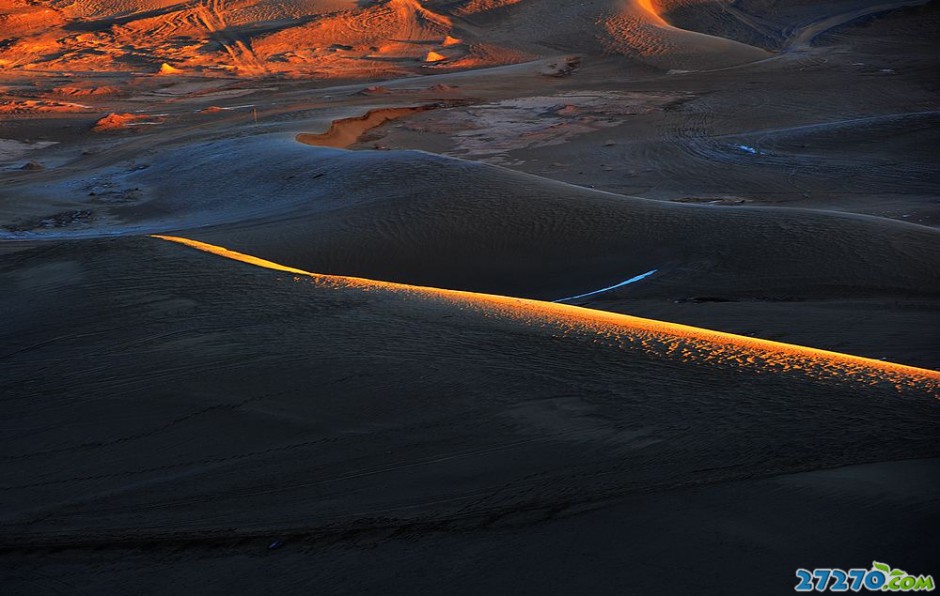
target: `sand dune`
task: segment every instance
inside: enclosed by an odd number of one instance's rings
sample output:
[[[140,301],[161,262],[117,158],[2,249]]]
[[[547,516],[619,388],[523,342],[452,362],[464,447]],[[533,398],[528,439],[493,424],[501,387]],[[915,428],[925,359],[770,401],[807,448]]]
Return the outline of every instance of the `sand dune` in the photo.
[[[552,302],[527,300],[491,295],[367,280],[361,278],[324,276],[206,243],[175,236],[153,235],[158,239],[176,243],[226,258],[277,271],[296,274],[311,279],[317,286],[352,287],[367,291],[378,290],[443,301],[459,308],[472,308],[486,311],[492,315],[505,316],[532,324],[562,326],[577,332],[587,331],[608,337],[617,337],[614,341],[622,347],[637,345],[651,354],[677,358],[683,362],[738,366],[762,372],[778,373],[791,370],[810,377],[871,384],[889,382],[900,390],[914,388],[940,399],[940,372],[810,348],[622,315],[591,311]]]
[[[85,201],[108,230],[93,225],[29,230],[29,222],[16,223],[10,237],[49,239],[124,233],[181,231],[187,236],[307,270],[422,285],[552,300],[612,285],[644,271],[658,269],[650,280],[592,299],[597,307],[629,313],[656,305],[657,316],[673,320],[692,303],[756,303],[770,309],[804,312],[808,302],[852,301],[852,309],[876,321],[888,316],[887,305],[909,303],[907,315],[917,321],[938,300],[940,235],[930,228],[860,216],[788,209],[721,208],[643,200],[584,189],[495,167],[417,152],[352,152],[306,147],[291,139],[257,137],[198,145],[172,151],[148,168],[117,171],[96,181],[66,180],[58,186],[63,194],[107,183],[110,193],[131,198],[103,204],[97,197]],[[841,319],[787,317],[785,327],[797,343],[816,336],[816,345],[934,367],[937,360],[917,346],[932,344],[930,326],[915,325],[893,344],[857,344]],[[781,324],[767,328],[750,318],[747,328],[774,334]],[[739,330],[720,319],[709,324],[721,329]]]
[[[734,40],[746,44],[770,50],[779,50],[787,34],[786,27],[779,21],[775,19],[776,14],[771,11],[784,3],[715,2],[707,0],[649,0],[648,5],[663,20],[677,27],[710,35]]]
[[[457,13],[463,16],[477,14],[509,7],[522,1],[523,0],[469,0],[458,9]]]
[[[613,279],[625,273],[673,266],[682,270],[660,275],[665,286],[694,283],[704,293],[739,287],[791,296],[837,291],[840,286],[858,293],[923,290],[937,274],[933,257],[940,235],[928,228],[856,216],[790,210],[714,209],[616,196],[524,175],[500,168],[416,152],[348,152],[307,148],[291,140],[257,138],[211,143],[173,152],[151,167],[114,178],[122,184],[147,189],[149,209],[168,214],[188,212],[199,239],[234,241],[232,248],[302,268],[438,286],[550,297],[564,296],[573,284],[585,283],[565,273],[577,271],[585,277]],[[114,214],[131,218],[138,207],[116,207]],[[211,224],[248,223],[214,231]],[[171,225],[165,219],[149,223],[154,229]],[[222,154],[231,157],[230,166],[218,162]],[[196,200],[182,193],[185,187],[195,192]],[[395,182],[402,177],[411,181],[407,187]],[[838,244],[827,235],[838,229]],[[525,280],[517,277],[522,267],[527,272]]]
[[[940,229],[936,73],[940,6],[916,0],[374,0],[89,0],[42,2],[0,0],[0,413],[5,425],[0,437],[0,582],[4,594],[219,593],[791,594],[798,566],[868,567],[874,558],[918,574],[936,572],[940,410]]]
[[[670,24],[661,16],[658,6],[654,5],[652,0],[631,0],[621,11],[604,22],[604,28],[609,36],[605,43],[611,50],[640,57],[644,61],[663,68],[684,70],[688,69],[715,68],[756,61],[770,57],[769,53],[761,49],[731,40],[676,28]]]
[[[570,3],[469,2],[423,4],[417,0],[385,0],[377,2],[313,2],[291,3],[256,0],[207,0],[187,3],[81,2],[41,9],[9,1],[0,7],[1,14],[16,27],[17,41],[0,52],[0,66],[22,69],[141,70],[164,73],[184,70],[204,75],[229,73],[252,76],[275,73],[336,78],[393,76],[417,70],[416,62],[434,63],[452,60],[451,68],[463,68],[522,61],[533,55],[551,55],[559,44],[587,53],[619,52],[662,68],[709,68],[767,58],[766,52],[743,44],[673,27],[660,16],[660,7],[646,0],[623,3],[610,0]],[[508,9],[510,25],[493,28],[473,21]],[[549,36],[537,14],[547,11],[567,13],[565,19],[553,22]]]
[[[836,13],[815,19],[814,3],[740,2],[731,4],[690,0],[591,0],[577,3],[500,1],[422,2],[415,0],[278,2],[270,0],[203,0],[196,2],[92,2],[87,0],[43,6],[9,0],[0,4],[0,16],[14,39],[0,51],[0,67],[32,70],[147,70],[166,73],[164,66],[202,74],[256,76],[275,73],[322,78],[377,78],[419,72],[420,63],[448,62],[448,68],[462,69],[516,62],[565,50],[596,54],[612,51],[661,69],[692,70],[722,68],[767,59],[772,55],[767,50],[798,50],[824,32],[854,20],[900,8],[925,4],[925,0],[894,1],[855,0],[838,3]]]
[[[7,508],[3,517],[5,545],[69,544],[98,536],[118,540],[215,531],[232,526],[254,533],[286,530],[300,517],[319,520],[310,529],[382,516],[403,521],[492,513],[531,503],[553,503],[674,485],[679,474],[683,485],[887,459],[935,455],[936,400],[916,386],[900,397],[894,382],[829,382],[812,374],[819,362],[782,374],[756,374],[744,360],[728,359],[688,336],[670,351],[665,337],[612,322],[596,329],[591,312],[558,305],[541,312],[515,301],[477,304],[460,297],[440,299],[418,289],[389,291],[380,284],[300,276],[250,266],[149,238],[63,244],[13,256],[4,266],[4,307],[16,323],[3,331],[11,391],[2,403],[16,430],[5,438]],[[101,313],[118,308],[135,325],[110,328]],[[66,353],[71,365],[52,377],[35,373]],[[67,432],[56,420],[74,420],[79,410],[96,414]],[[414,379],[407,394],[388,390],[401,374]],[[719,359],[699,362],[693,356],[701,349]],[[57,306],[61,295],[70,295],[71,309]],[[39,410],[26,398],[47,395]],[[498,499],[486,495],[486,487],[501,486]],[[566,372],[545,376],[547,362]],[[505,354],[502,366],[491,361],[492,352]]]
[[[580,351],[587,358],[603,358],[612,368],[592,367],[583,374],[615,375],[623,389],[644,384],[660,385],[664,392],[655,404],[633,398],[621,404],[662,409],[659,418],[684,401],[686,408],[720,411],[729,398],[727,385],[710,386],[724,378],[740,378],[739,366],[749,367],[745,361],[731,367],[683,363],[681,349],[665,359],[654,347],[670,343],[664,340],[654,341],[650,351],[628,339],[631,333],[649,333],[638,327],[617,329],[610,327],[592,328],[590,324],[575,323],[578,317],[590,322],[596,316],[588,311],[557,305],[542,314],[520,302],[510,301],[504,304],[490,301],[480,306],[473,306],[461,297],[439,299],[418,289],[403,288],[390,292],[381,284],[351,280],[317,278],[307,281],[294,279],[290,269],[283,273],[272,272],[198,253],[154,240],[91,241],[19,255],[6,265],[5,275],[14,290],[5,300],[18,314],[18,326],[8,330],[5,342],[14,349],[7,356],[17,378],[32,378],[31,384],[40,383],[59,388],[55,398],[61,405],[66,405],[66,393],[73,392],[94,399],[83,407],[120,408],[121,399],[110,405],[105,397],[115,391],[124,392],[127,383],[138,390],[147,384],[146,376],[132,375],[125,378],[119,367],[111,373],[94,373],[109,369],[108,361],[129,363],[139,355],[152,354],[159,360],[147,365],[154,375],[183,375],[187,383],[198,381],[191,373],[194,367],[215,366],[218,358],[235,349],[240,355],[240,361],[253,361],[256,367],[236,369],[226,367],[197,382],[217,398],[243,400],[245,392],[230,393],[234,377],[211,388],[222,379],[219,375],[258,375],[258,370],[272,367],[300,367],[287,385],[297,385],[286,393],[295,397],[272,398],[285,404],[288,398],[298,407],[320,406],[333,410],[351,408],[366,395],[355,397],[355,387],[374,387],[374,398],[381,397],[383,383],[368,379],[374,375],[346,381],[345,397],[338,401],[317,399],[305,406],[309,391],[325,392],[327,379],[341,379],[356,368],[337,369],[323,377],[350,342],[359,343],[351,330],[370,325],[390,325],[388,331],[377,336],[392,339],[400,346],[394,352],[385,354],[396,362],[408,361],[410,349],[440,355],[441,375],[471,366],[477,357],[460,351],[459,346],[470,340],[439,333],[434,328],[459,326],[493,337],[494,349],[505,350],[512,346],[513,366],[501,370],[501,384],[508,387],[516,386],[511,378],[524,370],[526,343],[532,341],[544,346],[555,345],[569,357]],[[926,441],[933,435],[931,428],[932,399],[917,390],[907,399],[899,399],[893,384],[834,384],[814,379],[811,368],[780,375],[756,375],[748,373],[746,386],[752,383],[769,384],[786,392],[789,385],[800,397],[795,400],[775,400],[776,408],[750,392],[751,397],[736,404],[737,413],[725,412],[733,418],[744,416],[749,406],[781,410],[780,415],[789,410],[804,410],[812,395],[817,395],[827,409],[849,407],[855,411],[870,408],[879,412],[876,426],[865,417],[856,417],[857,425],[845,428],[845,420],[838,421],[843,430],[836,434],[818,433],[814,442],[839,441],[855,432],[859,437],[870,432],[884,433],[883,441],[870,444],[868,450],[883,451],[891,446],[890,424],[894,421],[900,424],[908,416],[917,416],[919,432]],[[30,376],[30,370],[42,361],[36,352],[55,351],[66,345],[78,345],[71,338],[90,337],[99,348],[88,349],[78,363],[61,377],[42,379]],[[141,324],[133,333],[138,340],[105,349],[109,335],[118,331],[109,331],[96,320],[96,313],[113,305],[115,300]],[[87,297],[72,309],[56,313],[45,308],[46,300],[26,299],[40,287]],[[171,418],[180,415],[171,411],[180,407],[199,410],[205,406],[183,400],[145,405],[144,395],[135,392],[134,400],[156,412],[167,406]],[[36,470],[42,476],[31,482],[19,480],[20,490],[47,492],[57,485],[47,471]],[[140,283],[145,287],[162,288],[163,296],[159,301],[141,300]],[[533,356],[531,374],[552,362],[559,364],[561,360],[543,355]],[[383,353],[384,340],[355,360],[364,364]],[[25,335],[19,325],[30,325],[37,317],[46,318],[43,326]],[[702,428],[712,427],[718,421],[685,413],[686,420],[699,420]],[[904,441],[897,447],[911,450],[912,439],[906,434],[915,430],[904,425]],[[417,402],[399,412],[405,419],[418,415]],[[288,344],[280,343],[276,346],[259,339],[283,334]],[[276,325],[252,323],[252,318],[263,317],[266,310]],[[46,333],[62,336],[59,347],[42,339]],[[151,386],[147,393],[161,393],[169,384],[165,381]],[[267,408],[246,407],[251,416],[266,416]],[[788,423],[770,430],[771,434],[796,431]],[[417,312],[422,313],[423,326],[412,325],[408,320]],[[39,413],[17,410],[22,418],[20,424]],[[163,425],[143,416],[139,422],[156,428]],[[119,273],[127,263],[126,258],[137,260],[139,265]],[[29,455],[29,451],[7,448],[7,455]],[[444,400],[435,407],[453,411],[454,404]],[[680,341],[691,352],[697,351],[690,338]],[[94,429],[91,434],[78,439],[81,445],[94,440]],[[882,367],[889,373],[891,364],[871,363],[864,366]],[[865,461],[859,457],[864,450],[841,463]],[[175,316],[182,309],[190,313],[185,321]],[[665,438],[652,434],[647,437],[661,445]],[[197,460],[196,454],[178,452],[179,456]],[[505,348],[496,337],[508,333]],[[278,355],[266,364],[262,353]],[[97,361],[93,370],[85,370],[85,363]],[[565,366],[577,368],[576,360],[569,360]],[[676,383],[677,374],[691,384]],[[75,477],[76,470],[62,469],[64,473]],[[259,390],[264,386],[263,377],[257,376]],[[470,397],[453,393],[453,398],[464,400]],[[259,294],[248,287],[267,288]],[[186,393],[190,398],[200,395],[200,391]],[[15,399],[7,402],[9,408],[20,402]],[[59,452],[68,445],[60,444],[53,450]],[[695,391],[696,399],[689,402],[690,391]],[[90,486],[99,485],[102,480],[90,480]],[[97,461],[88,461],[87,466],[98,467]],[[674,395],[676,400],[670,407],[669,395]],[[733,421],[725,419],[721,426],[731,425]],[[269,297],[256,303],[255,296]],[[315,433],[330,432],[325,426]],[[461,355],[455,360],[446,354]],[[388,408],[378,407],[377,415]],[[194,327],[193,322],[202,319],[202,323]],[[747,427],[742,427],[739,432],[748,433]],[[28,394],[40,388],[34,385]],[[427,371],[427,361],[420,364]],[[758,452],[748,457],[758,459]],[[708,436],[718,439],[711,430]],[[207,444],[210,453],[216,449]],[[792,423],[802,420],[797,415]],[[50,426],[53,435],[59,432]]]
[[[807,47],[814,38],[827,31],[848,23],[901,8],[921,6],[928,3],[923,0],[843,0],[826,3],[827,15],[821,19],[818,2],[749,0],[733,2],[714,2],[707,0],[644,0],[644,4],[664,20],[675,26],[772,50],[792,50]]]
[[[435,12],[417,0],[386,0],[364,3],[347,0],[284,2],[265,0],[206,0],[195,2],[77,2],[41,8],[10,0],[0,4],[0,15],[18,37],[0,51],[0,67],[33,70],[148,70],[165,74],[185,71],[203,76],[233,74],[241,76],[256,76],[275,73],[323,78],[385,77],[416,71],[426,55],[448,48],[442,56],[458,60],[461,68],[517,61],[524,55],[483,42],[464,46],[459,38],[449,35],[456,30],[448,15]]]

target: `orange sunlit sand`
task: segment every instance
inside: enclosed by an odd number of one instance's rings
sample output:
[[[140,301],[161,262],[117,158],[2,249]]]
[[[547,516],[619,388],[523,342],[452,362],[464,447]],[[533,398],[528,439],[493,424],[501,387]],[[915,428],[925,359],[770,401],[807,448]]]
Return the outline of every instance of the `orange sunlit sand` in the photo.
[[[444,289],[415,286],[355,278],[322,275],[283,265],[202,242],[175,236],[153,235],[160,239],[185,245],[206,252],[260,267],[310,277],[319,284],[350,286],[371,290],[402,292],[452,302],[455,306],[480,308],[494,315],[526,320],[536,325],[556,325],[561,330],[594,333],[602,340],[630,349],[636,349],[690,362],[699,362],[721,366],[735,366],[762,372],[781,373],[794,372],[812,377],[864,383],[890,382],[896,385],[926,391],[940,398],[940,372],[808,347],[789,344],[660,321],[548,302]]]
[[[538,8],[516,0],[476,0],[451,6],[447,3],[412,0],[277,2],[269,0],[216,0],[191,3],[147,2],[136,6],[131,2],[107,3],[88,0],[71,3],[38,4],[7,0],[0,3],[0,14],[14,39],[0,50],[0,67],[43,72],[59,68],[120,72],[147,71],[171,78],[185,76],[256,76],[270,74],[337,78],[387,76],[419,71],[423,64],[461,69],[524,62],[540,43],[552,44],[529,12]],[[574,6],[558,34],[567,39],[576,31],[586,48],[599,47],[659,64],[673,60],[687,66],[693,62],[712,65],[728,65],[768,56],[763,50],[674,27],[663,18],[664,9],[682,7],[682,2],[645,0],[595,1]],[[480,26],[494,15],[518,10],[522,17],[507,31],[485,33]],[[77,23],[78,35],[70,32]]]
[[[318,146],[344,148],[352,145],[369,130],[376,128],[387,122],[401,118],[408,115],[437,108],[433,105],[422,105],[420,106],[378,109],[370,110],[361,116],[346,118],[332,121],[327,131],[323,133],[300,133],[294,138],[301,143]]]

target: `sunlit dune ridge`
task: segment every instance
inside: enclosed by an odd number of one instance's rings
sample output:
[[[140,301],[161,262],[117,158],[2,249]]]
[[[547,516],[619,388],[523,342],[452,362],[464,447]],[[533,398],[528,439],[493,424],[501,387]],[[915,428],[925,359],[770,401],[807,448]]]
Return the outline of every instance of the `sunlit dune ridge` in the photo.
[[[765,50],[718,36],[709,35],[675,27],[664,18],[662,3],[655,0],[627,0],[618,4],[619,9],[599,21],[606,33],[603,39],[608,51],[637,57],[660,68],[698,69],[723,67],[761,60],[771,56]]]
[[[636,0],[636,4],[652,18],[657,24],[666,25],[666,21],[661,16],[657,8],[653,6],[653,0]]]
[[[359,278],[318,274],[283,265],[207,243],[175,236],[153,235],[152,237],[185,245],[206,252],[260,267],[293,274],[296,281],[307,277],[320,287],[357,288],[366,291],[379,290],[445,301],[455,306],[481,311],[485,317],[496,317],[525,322],[536,326],[557,329],[564,336],[593,336],[594,342],[684,362],[745,369],[758,373],[799,375],[814,379],[874,385],[890,383],[900,391],[915,390],[940,398],[940,372],[879,360],[667,322],[543,301],[370,280]]]

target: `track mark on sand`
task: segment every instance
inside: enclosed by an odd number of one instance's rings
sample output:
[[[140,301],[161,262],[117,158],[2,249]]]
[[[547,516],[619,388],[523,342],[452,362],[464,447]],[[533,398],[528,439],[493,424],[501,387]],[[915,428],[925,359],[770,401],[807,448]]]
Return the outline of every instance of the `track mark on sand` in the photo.
[[[307,277],[318,287],[394,293],[458,307],[494,320],[511,321],[557,331],[552,337],[578,337],[592,339],[593,343],[684,363],[744,369],[750,372],[801,377],[814,381],[825,381],[874,386],[888,384],[903,392],[912,390],[935,398],[940,397],[940,372],[911,366],[787,343],[749,337],[680,324],[544,301],[371,280],[360,278],[317,274],[198,241],[174,236],[153,235],[154,238],[181,244],[205,252],[260,267],[294,274],[297,281]]]
[[[656,273],[659,269],[654,269],[644,273],[633,277],[620,283],[593,291],[569,297],[554,300],[553,302],[558,303],[565,302],[588,297],[608,292],[645,279],[650,276]]]

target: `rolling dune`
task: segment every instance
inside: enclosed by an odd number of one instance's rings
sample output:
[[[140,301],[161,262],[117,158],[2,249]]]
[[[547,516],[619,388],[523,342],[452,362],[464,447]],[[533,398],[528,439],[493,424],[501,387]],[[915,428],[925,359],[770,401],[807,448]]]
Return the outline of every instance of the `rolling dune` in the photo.
[[[324,78],[355,78],[388,77],[417,71],[430,50],[466,68],[518,61],[525,55],[482,41],[469,45],[450,35],[455,29],[450,17],[425,7],[419,0],[385,0],[364,3],[348,0],[285,2],[266,0],[202,0],[195,2],[89,2],[61,3],[40,7],[15,0],[0,3],[0,17],[17,37],[0,50],[0,67],[26,70],[161,71],[161,64],[169,64],[175,74],[210,76],[256,76],[268,74]]]
[[[0,18],[14,38],[0,50],[0,67],[44,71],[80,70],[157,71],[166,63],[183,74],[256,76],[266,74],[327,78],[369,78],[399,76],[419,70],[421,61],[461,69],[516,62],[556,53],[559,48],[591,54],[614,52],[664,70],[696,70],[722,68],[768,59],[773,51],[802,49],[824,32],[858,19],[906,7],[926,4],[926,0],[848,0],[834,4],[835,14],[815,19],[814,3],[744,2],[727,3],[696,0],[589,0],[576,3],[554,2],[420,2],[416,0],[278,2],[269,0],[201,0],[197,2],[93,2],[86,0],[40,6],[16,0],[0,2]],[[559,17],[547,24],[538,15],[547,9]]]
[[[386,0],[364,3],[332,1],[292,3],[251,0],[205,0],[197,2],[155,2],[147,4],[123,2],[80,2],[41,8],[11,0],[0,5],[0,16],[15,26],[16,42],[0,50],[0,66],[30,70],[159,70],[164,63],[184,74],[253,76],[276,73],[323,78],[355,78],[388,77],[417,71],[419,61],[438,62],[449,68],[469,68],[522,61],[534,55],[551,56],[561,44],[570,50],[592,53],[615,51],[661,68],[688,69],[715,68],[768,58],[769,53],[746,44],[673,27],[660,16],[660,7],[649,0],[593,0],[575,5],[555,1],[550,9],[567,14],[547,32],[536,13],[546,10],[544,3],[520,2],[421,3],[417,0]],[[495,12],[509,11],[508,24],[492,27],[474,22]]]
[[[3,330],[5,370],[4,508],[0,548],[30,569],[37,557],[96,557],[101,548],[131,554],[111,578],[140,573],[159,553],[262,549],[278,537],[316,550],[318,559],[340,556],[344,536],[380,543],[479,531],[483,545],[500,541],[501,527],[523,536],[545,519],[588,527],[598,515],[630,520],[622,509],[595,509],[598,500],[640,504],[657,491],[712,493],[737,485],[740,492],[725,505],[757,499],[766,477],[835,467],[937,455],[936,373],[850,359],[854,380],[845,381],[843,365],[811,351],[804,370],[792,367],[801,357],[785,349],[789,372],[764,374],[733,352],[768,346],[748,340],[714,350],[722,335],[665,337],[655,324],[576,309],[344,279],[312,278],[289,269],[274,271],[148,238],[72,242],[19,253],[3,263],[3,307],[14,323]],[[903,486],[922,467],[890,466]],[[795,537],[773,550],[792,554],[801,542]],[[117,311],[131,324],[113,326],[104,313]],[[314,563],[293,575],[315,577],[324,568]],[[177,582],[195,578],[181,561]],[[627,532],[620,544],[641,548]],[[891,502],[882,494],[868,503]],[[55,365],[58,375],[40,374]],[[253,574],[244,585],[259,585]]]
[[[664,69],[691,70],[717,68],[752,62],[768,58],[771,54],[761,49],[728,39],[676,28],[669,23],[661,16],[659,8],[652,0],[631,0],[616,14],[605,21],[603,27],[607,34],[606,46],[611,50],[630,55],[635,55],[644,61]]]
[[[937,175],[940,5],[922,0],[186,0],[0,0],[0,492],[0,591],[5,594],[749,594],[792,594],[798,567],[867,568],[875,559],[917,574],[935,573],[940,505],[940,180]]]
[[[792,296],[811,296],[818,292],[882,293],[924,291],[937,276],[936,257],[940,252],[940,234],[925,227],[858,216],[783,209],[709,208],[636,199],[583,189],[490,166],[416,152],[350,152],[304,147],[290,140],[258,138],[213,143],[176,151],[150,168],[122,175],[121,183],[146,189],[149,209],[172,216],[187,211],[196,237],[294,266],[324,272],[456,288],[545,297],[570,295],[572,280],[565,272],[581,271],[584,277],[613,279],[622,273],[672,265],[682,269],[682,280],[672,282],[673,273],[661,275],[663,286],[694,284],[704,293],[733,288]],[[131,218],[138,208],[118,208],[114,214]],[[173,226],[165,218],[148,224],[153,229]],[[231,157],[230,166],[218,163],[221,154]],[[395,182],[401,178],[411,181],[407,187]]]
[[[835,379],[841,381],[857,381],[865,384],[892,383],[898,390],[914,388],[940,399],[940,372],[848,355],[663,322],[607,313],[591,312],[555,302],[534,301],[507,297],[373,281],[359,278],[323,276],[212,245],[180,237],[153,235],[158,239],[173,242],[230,259],[273,270],[292,273],[312,279],[315,285],[351,287],[366,291],[379,290],[442,300],[459,308],[473,308],[486,311],[492,316],[506,316],[536,325],[551,325],[582,333],[586,331],[613,338],[620,347],[637,345],[651,354],[677,358],[683,362],[738,366],[761,372],[778,373],[793,370],[812,378]]]
[[[641,272],[658,269],[653,278],[588,300],[597,307],[627,313],[656,309],[657,317],[680,321],[689,315],[688,303],[737,303],[794,313],[773,324],[749,318],[745,327],[733,318],[705,322],[720,329],[754,332],[772,339],[785,328],[793,341],[935,367],[931,326],[921,324],[938,302],[940,234],[931,228],[863,216],[790,209],[704,206],[646,200],[593,191],[482,164],[416,152],[352,152],[306,147],[291,139],[258,137],[196,145],[168,153],[149,168],[115,172],[107,180],[114,193],[133,188],[139,199],[106,205],[87,204],[108,227],[13,232],[11,237],[43,239],[179,231],[186,236],[306,270],[422,285],[552,300],[610,286]],[[847,330],[843,318],[797,316],[811,306],[841,303],[874,322],[895,316],[897,304],[906,304],[902,317],[910,321],[906,337],[873,344]],[[88,188],[88,182],[69,180],[58,185],[61,193]]]

